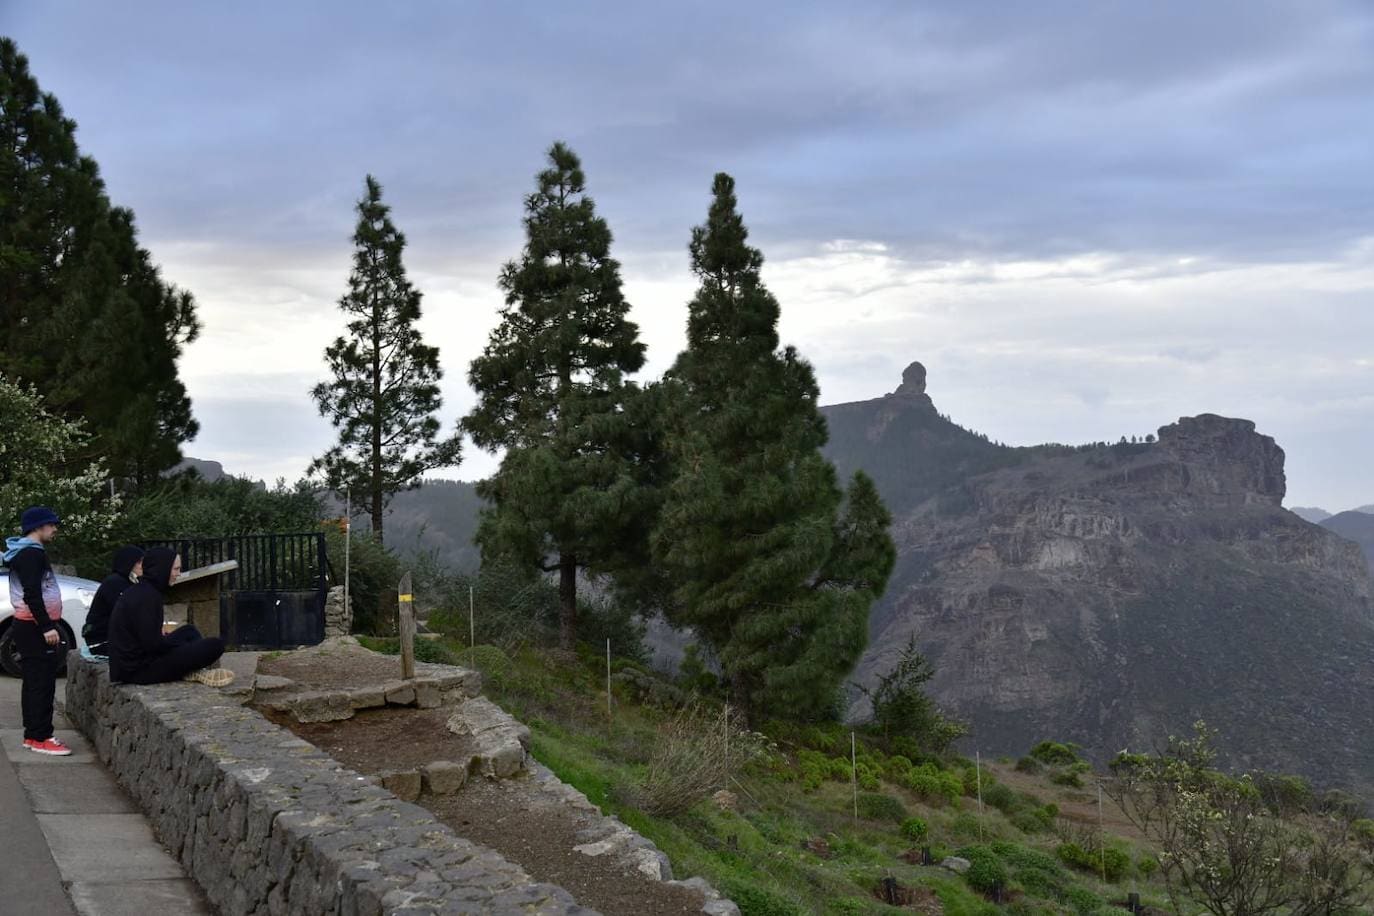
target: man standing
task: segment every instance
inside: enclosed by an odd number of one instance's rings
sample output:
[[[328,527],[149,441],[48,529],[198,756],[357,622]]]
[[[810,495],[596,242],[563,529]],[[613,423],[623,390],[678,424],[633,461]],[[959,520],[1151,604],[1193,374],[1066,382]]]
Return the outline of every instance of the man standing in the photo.
[[[19,654],[23,680],[21,694],[25,747],[37,753],[54,756],[67,756],[73,752],[62,742],[54,737],[53,712],[59,654],[64,649],[57,624],[62,612],[62,597],[45,548],[56,536],[60,522],[56,513],[48,507],[30,507],[21,516],[21,537],[7,538],[4,559],[9,569],[10,600],[14,611],[11,626],[12,639]]]

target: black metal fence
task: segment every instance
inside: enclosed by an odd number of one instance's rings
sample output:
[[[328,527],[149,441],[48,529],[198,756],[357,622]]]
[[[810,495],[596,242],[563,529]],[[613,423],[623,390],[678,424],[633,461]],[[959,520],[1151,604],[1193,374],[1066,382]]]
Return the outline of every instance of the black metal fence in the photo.
[[[191,570],[235,559],[239,566],[221,577],[220,612],[220,634],[231,647],[264,649],[319,643],[324,636],[324,609],[331,576],[323,533],[245,535],[221,538],[157,540],[142,543],[143,548],[159,546],[173,548],[181,555],[183,569]]]

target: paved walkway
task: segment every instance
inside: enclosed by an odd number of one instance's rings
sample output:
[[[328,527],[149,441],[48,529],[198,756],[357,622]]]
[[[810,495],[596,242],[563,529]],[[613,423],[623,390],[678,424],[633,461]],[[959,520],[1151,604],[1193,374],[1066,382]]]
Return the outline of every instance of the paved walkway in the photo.
[[[19,679],[0,675],[0,822],[5,862],[0,871],[0,911],[9,916],[207,916],[213,912],[196,886],[157,841],[147,823],[95,755],[89,743],[59,714],[56,720],[57,735],[75,751],[71,757],[55,758],[32,753],[22,746]],[[65,682],[58,681],[59,707]]]

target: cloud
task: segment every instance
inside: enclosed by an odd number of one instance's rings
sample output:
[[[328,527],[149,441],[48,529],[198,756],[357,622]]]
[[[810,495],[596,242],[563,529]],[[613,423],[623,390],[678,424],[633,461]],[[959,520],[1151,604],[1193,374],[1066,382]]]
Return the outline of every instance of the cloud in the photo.
[[[521,243],[520,208],[548,142],[564,137],[581,153],[599,209],[609,219],[655,375],[677,353],[692,285],[684,254],[690,227],[703,219],[712,172],[733,172],[753,239],[768,256],[767,276],[784,303],[783,335],[814,360],[828,402],[890,391],[909,359],[926,360],[936,400],[958,419],[1009,442],[1117,438],[1205,409],[1254,417],[1288,449],[1294,497],[1334,506],[1369,502],[1367,392],[1372,390],[1369,303],[1374,287],[1374,10],[1362,2],[1238,0],[1206,4],[850,4],[600,4],[551,8],[440,3],[141,4],[134,8],[76,1],[7,7],[3,25],[80,126],[81,145],[100,162],[115,201],[132,207],[166,277],[195,291],[207,329],[184,363],[204,432],[195,449],[236,449],[251,472],[273,477],[328,441],[304,393],[321,372],[320,351],[340,327],[333,303],[345,288],[354,203],[366,172],[378,175],[410,244],[406,263],[426,295],[424,331],[443,353],[447,421],[471,405],[464,367],[481,348],[502,301],[493,280]],[[278,444],[242,446],[266,384],[275,391],[267,422]],[[458,473],[468,477],[491,460],[474,456]]]

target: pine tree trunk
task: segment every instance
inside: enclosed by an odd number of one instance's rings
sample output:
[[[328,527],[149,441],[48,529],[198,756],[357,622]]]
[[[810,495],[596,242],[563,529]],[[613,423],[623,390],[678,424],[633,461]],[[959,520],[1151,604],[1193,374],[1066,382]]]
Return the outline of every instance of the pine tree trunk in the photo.
[[[743,674],[736,672],[729,676],[731,701],[747,726],[752,726],[753,720],[752,684],[749,678]]]
[[[372,382],[373,386],[371,444],[371,521],[373,534],[379,545],[384,544],[383,523],[382,458],[382,401],[380,309],[374,299],[373,311],[372,362]]]
[[[560,574],[559,589],[560,608],[559,623],[560,648],[571,651],[575,648],[577,607],[576,558],[572,555],[560,554],[559,569]]]

